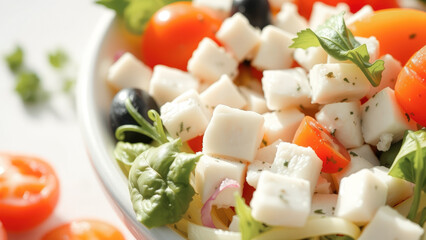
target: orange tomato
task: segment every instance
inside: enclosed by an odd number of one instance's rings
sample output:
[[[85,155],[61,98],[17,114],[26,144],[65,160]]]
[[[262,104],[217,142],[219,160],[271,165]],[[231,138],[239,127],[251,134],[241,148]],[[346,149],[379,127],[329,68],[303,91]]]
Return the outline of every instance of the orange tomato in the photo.
[[[208,37],[216,41],[215,34],[219,30],[222,20],[213,13],[203,8],[194,6],[189,2],[175,2],[164,7],[157,11],[150,20],[142,38],[142,56],[144,63],[151,67],[151,68],[158,64],[162,64],[171,67],[177,68],[186,71],[187,69],[187,63],[193,52],[197,47],[199,43],[204,37]]]
[[[295,134],[293,141],[294,144],[305,147],[311,147],[315,152],[319,158],[323,161],[322,172],[329,173],[335,173],[340,171],[348,165],[350,161],[350,155],[342,144],[333,136],[320,124],[313,118],[309,116],[305,116]]]
[[[426,45],[413,55],[403,68],[399,74],[395,87],[395,95],[398,102],[405,112],[407,112],[408,116],[413,119],[422,126],[426,127],[426,113],[425,109],[426,99]]]
[[[105,222],[97,220],[76,220],[69,223],[64,224],[50,231],[43,236],[41,240],[123,240],[125,239],[121,232],[113,226]]]
[[[390,54],[397,59],[404,65],[407,61],[415,52],[426,44],[426,12],[412,9],[388,9],[377,11],[372,15],[354,23],[349,26],[350,29],[355,36],[367,37],[374,36],[376,37],[380,44],[380,55]]]
[[[57,204],[59,196],[59,181],[54,170],[47,162],[35,157],[0,153],[0,221],[3,222],[5,229],[12,231],[17,231],[26,230],[35,227],[49,217]]]

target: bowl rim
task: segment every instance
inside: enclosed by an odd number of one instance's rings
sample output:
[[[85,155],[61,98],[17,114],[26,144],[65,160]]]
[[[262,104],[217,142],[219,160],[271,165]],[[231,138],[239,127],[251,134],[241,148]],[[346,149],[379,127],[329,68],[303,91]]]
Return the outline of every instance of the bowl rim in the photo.
[[[129,206],[130,196],[126,188],[128,200],[118,193],[122,192],[124,183],[116,180],[124,177],[123,173],[118,171],[111,171],[116,163],[115,160],[107,161],[104,160],[110,158],[112,153],[110,153],[103,147],[99,143],[101,139],[101,129],[96,123],[96,109],[95,98],[93,93],[96,88],[94,81],[100,61],[101,51],[103,47],[107,42],[106,38],[119,18],[112,12],[107,12],[100,19],[93,32],[86,49],[78,77],[76,88],[76,101],[78,120],[80,131],[82,135],[91,164],[95,171],[97,176],[101,183],[118,215],[125,224],[136,239],[184,239],[178,234],[166,226],[150,229],[146,227],[137,220],[132,206]]]

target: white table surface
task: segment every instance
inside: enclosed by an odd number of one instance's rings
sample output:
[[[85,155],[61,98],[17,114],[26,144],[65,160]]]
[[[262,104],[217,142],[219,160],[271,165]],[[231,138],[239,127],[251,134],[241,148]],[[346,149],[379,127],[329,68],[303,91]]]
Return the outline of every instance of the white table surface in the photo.
[[[40,157],[52,164],[59,176],[61,190],[60,199],[54,212],[43,224],[32,230],[8,235],[9,240],[26,240],[39,239],[47,231],[58,225],[75,219],[88,218],[104,220],[119,228],[127,239],[134,239],[114,210],[106,193],[96,175],[87,155],[77,120],[76,111],[73,96],[61,92],[62,76],[50,66],[47,60],[48,52],[61,48],[67,53],[75,66],[69,74],[76,78],[80,64],[91,35],[102,15],[109,10],[99,5],[94,4],[94,0],[39,0],[35,1],[23,0],[0,0],[0,151],[32,155]],[[10,53],[18,44],[23,48],[25,55],[25,65],[37,73],[46,89],[55,92],[47,103],[35,106],[26,106],[14,91],[14,77],[7,67],[4,61],[4,55]]]

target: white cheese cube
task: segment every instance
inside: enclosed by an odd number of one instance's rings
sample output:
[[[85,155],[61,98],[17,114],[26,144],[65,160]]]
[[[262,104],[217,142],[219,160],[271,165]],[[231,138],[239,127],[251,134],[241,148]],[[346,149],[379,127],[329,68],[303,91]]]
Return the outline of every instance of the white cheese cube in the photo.
[[[374,166],[379,166],[380,164],[380,163],[377,157],[369,144],[365,144],[357,148],[353,148],[349,150],[349,154],[352,156],[356,157],[358,156],[368,161]]]
[[[192,4],[195,6],[200,7],[206,7],[212,9],[213,9],[218,12],[221,16],[225,18],[229,16],[231,11],[233,0],[218,0],[220,1],[214,0],[192,0]]]
[[[402,68],[401,63],[390,55],[386,54],[380,58],[384,61],[384,65],[385,69],[382,73],[382,77],[379,86],[375,87],[372,87],[368,93],[367,93],[366,97],[370,98],[375,94],[387,87],[394,89],[398,75]]]
[[[344,11],[345,13],[344,18],[347,19],[351,14],[349,7],[346,3],[340,3],[335,6],[337,7],[327,5],[323,3],[318,1],[313,4],[312,10],[309,21],[310,28],[315,30],[319,25],[323,24],[327,20],[334,15],[340,14],[340,13]]]
[[[233,53],[234,57],[240,62],[247,58],[250,52],[259,45],[260,41],[260,31],[252,26],[250,24],[246,17],[242,13],[237,12],[231,17],[226,19],[222,24],[220,28],[216,34],[216,38],[229,50]]]
[[[373,173],[383,181],[388,187],[388,191],[386,205],[394,206],[412,196],[414,184],[411,183],[405,180],[388,175],[389,169],[383,166],[378,166],[372,168]]]
[[[404,113],[396,100],[395,95],[393,90],[389,88],[385,88],[361,106],[362,114],[362,131],[365,142],[372,145],[381,146],[385,145],[389,147],[391,143],[401,140],[406,129],[416,130],[416,123],[409,118],[408,114]],[[379,142],[381,138],[387,143],[382,145]],[[389,149],[381,148],[380,151],[386,151]],[[384,135],[390,136],[390,142],[389,138],[385,138]]]
[[[342,179],[351,175],[363,169],[369,169],[373,167],[374,167],[370,162],[358,156],[357,157],[351,156],[351,160],[347,166],[339,172],[332,174],[331,175],[333,179],[334,184],[338,189]]]
[[[269,4],[272,10],[273,9],[280,9],[284,3],[288,3],[292,1],[293,0],[268,0]]]
[[[267,105],[269,109],[274,110],[279,110],[287,108],[304,106],[309,106],[311,101],[311,91],[306,73],[302,68],[292,68],[294,69],[280,70],[268,70],[263,72],[262,85]]]
[[[361,99],[370,90],[370,83],[360,69],[355,64],[343,63],[332,63],[328,64],[319,64],[314,66],[309,73],[310,77],[310,82],[312,89],[312,102],[315,103],[324,104],[336,102],[352,101]]]
[[[152,73],[151,69],[129,52],[125,52],[108,70],[107,80],[109,84],[118,89],[127,88],[139,88],[145,90],[147,93],[149,90],[149,86]]]
[[[419,240],[424,232],[424,230],[417,224],[407,219],[401,215],[395,210],[388,206],[381,206],[377,211],[370,223],[364,228],[361,234],[358,239],[359,240],[384,239],[394,239],[415,240]]]
[[[234,158],[250,162],[253,161],[262,140],[264,132],[263,126],[264,120],[262,116],[254,112],[241,110],[222,105],[218,105],[215,109],[211,120],[205,132],[203,140],[203,152],[209,154]]]
[[[277,146],[283,141],[279,139],[271,144],[261,148],[257,151],[257,153],[255,157],[256,160],[267,162],[272,164],[275,158],[275,157],[277,150]]]
[[[264,96],[260,94],[255,91],[248,88],[244,86],[240,86],[239,89],[241,93],[244,97],[246,101],[247,104],[244,110],[253,111],[262,114],[268,111],[268,110]]]
[[[206,107],[212,111],[217,105],[222,104],[230,107],[237,108],[243,108],[247,104],[245,99],[242,95],[238,90],[237,86],[233,84],[232,80],[226,75],[222,75],[220,79],[208,87],[205,91],[200,94],[201,101],[206,105]]]
[[[327,178],[325,178],[320,172],[320,175],[317,181],[317,183],[314,190],[314,193],[323,194],[330,194],[332,193],[331,182],[329,182]]]
[[[364,142],[361,129],[361,118],[360,105],[359,101],[354,101],[350,102],[346,102],[327,104],[315,115],[316,120],[338,139],[346,148],[352,148],[361,146]]]
[[[239,227],[239,219],[238,215],[234,215],[232,218],[231,222],[229,226],[229,231],[234,232],[240,232]]]
[[[366,5],[359,10],[359,11],[348,17],[345,21],[346,25],[349,26],[355,22],[362,20],[364,18],[369,16],[373,14],[374,10],[373,9],[370,5]]]
[[[269,70],[286,69],[291,67],[292,61],[292,55],[294,50],[288,47],[292,44],[293,35],[282,30],[277,27],[269,25],[264,27],[261,33],[261,39],[259,47],[255,56],[251,63],[251,65],[261,70]]]
[[[369,170],[365,169],[360,171],[342,179],[340,185],[337,204],[335,212],[336,216],[346,219],[360,226],[362,226],[371,221],[375,213],[381,206],[385,205],[387,192],[387,186]]]
[[[311,194],[313,194],[318,179],[322,168],[322,161],[310,147],[302,147],[295,144],[283,142],[278,145],[276,156],[272,165],[271,170],[282,175],[304,179],[308,181],[310,185]]]
[[[222,207],[235,206],[235,200],[234,193],[237,192],[241,195],[242,189],[244,182],[245,164],[239,162],[216,158],[208,155],[203,155],[197,164],[195,170],[195,189],[200,195],[203,203],[205,203],[212,195],[215,191],[226,178],[235,180],[240,184],[240,188],[227,188],[220,193],[213,202],[213,204]]]
[[[379,57],[379,43],[377,39],[373,36],[368,38],[359,37],[355,37],[355,38],[361,45],[366,44],[367,50],[368,53],[370,57],[369,62],[372,63]],[[327,63],[337,63],[341,62],[350,63],[352,62],[349,60],[341,61],[337,60],[331,56],[329,54],[328,56]]]
[[[269,171],[271,168],[271,163],[263,161],[256,160],[249,164],[248,166],[246,178],[247,183],[251,186],[255,188],[257,188],[258,181],[262,171]]]
[[[296,108],[291,108],[293,109],[288,109],[276,112],[271,112],[263,114],[265,121],[264,125],[265,133],[264,140],[268,143],[274,142],[279,139],[285,142],[290,142],[294,139],[294,135],[300,124],[305,115]]]
[[[298,9],[297,7],[294,3],[288,2],[282,4],[282,6],[280,11],[276,16],[274,25],[278,27],[283,30],[292,34],[296,34],[298,32],[307,28],[308,28],[308,23],[306,19],[298,14]]]
[[[337,202],[338,196],[337,194],[314,194],[312,198],[311,214],[317,214],[329,216],[333,216]]]
[[[314,65],[319,64],[327,63],[327,56],[328,56],[324,49],[321,47],[310,47],[306,49],[296,48],[294,52],[294,58],[296,62],[306,70],[309,71]]]
[[[207,82],[212,83],[216,81],[224,74],[228,75],[232,79],[237,76],[238,72],[238,63],[230,54],[226,52],[224,48],[220,47],[212,40],[208,38],[204,38],[199,44],[197,48],[188,62],[188,71],[195,76],[202,80]]]
[[[160,106],[167,102],[171,101],[178,96],[188,90],[193,89],[198,89],[199,85],[198,80],[188,73],[178,69],[172,68],[162,65],[155,65],[149,89],[149,94],[153,97]]]
[[[285,176],[267,171],[263,171],[259,179],[258,186],[250,203],[252,210],[252,216],[257,220],[265,223],[271,225],[294,227],[301,227],[306,223],[311,207],[311,195],[308,181],[302,179]]]
[[[167,130],[171,136],[175,138],[180,137],[182,141],[186,141],[191,139],[197,136],[203,135],[206,129],[209,122],[210,118],[203,104],[194,89],[193,91],[195,92],[189,91],[180,96],[173,101],[172,102],[168,102],[161,107],[161,118],[164,125]]]

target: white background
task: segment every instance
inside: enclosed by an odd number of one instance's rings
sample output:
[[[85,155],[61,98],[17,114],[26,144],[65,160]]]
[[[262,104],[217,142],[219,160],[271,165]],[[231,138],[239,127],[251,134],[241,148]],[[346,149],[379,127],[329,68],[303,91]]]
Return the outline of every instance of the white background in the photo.
[[[78,125],[74,100],[72,95],[61,92],[62,82],[65,75],[77,78],[79,68],[91,35],[102,15],[110,11],[90,0],[0,0],[0,152],[8,152],[31,155],[43,158],[52,164],[60,178],[61,188],[60,200],[52,216],[45,222],[34,230],[8,235],[9,240],[27,240],[38,239],[51,228],[74,219],[89,218],[104,220],[119,228],[127,239],[134,239],[115,212],[107,195],[97,177],[89,161]],[[14,91],[15,78],[4,63],[4,56],[14,50],[16,45],[20,45],[23,49],[25,54],[25,66],[37,73],[46,89],[53,93],[50,100],[44,104],[32,106],[25,105]],[[54,70],[49,64],[47,58],[48,53],[60,48],[68,54],[73,66],[65,74]]]

